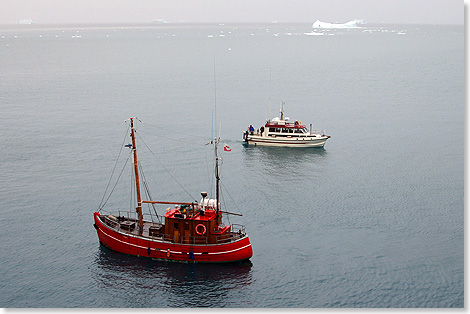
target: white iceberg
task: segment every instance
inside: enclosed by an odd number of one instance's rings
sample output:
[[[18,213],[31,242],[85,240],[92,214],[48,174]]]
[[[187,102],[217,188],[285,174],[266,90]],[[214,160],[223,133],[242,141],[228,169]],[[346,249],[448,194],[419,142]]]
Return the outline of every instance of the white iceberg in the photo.
[[[33,20],[29,19],[22,19],[20,20],[19,20],[15,23],[18,24],[25,25],[29,25],[34,24]]]
[[[364,20],[356,20],[358,19],[354,20],[341,24],[334,23],[322,22],[318,20],[314,23],[313,22],[312,28],[319,29],[343,29],[360,28],[360,27],[356,25],[361,24],[365,24]]]

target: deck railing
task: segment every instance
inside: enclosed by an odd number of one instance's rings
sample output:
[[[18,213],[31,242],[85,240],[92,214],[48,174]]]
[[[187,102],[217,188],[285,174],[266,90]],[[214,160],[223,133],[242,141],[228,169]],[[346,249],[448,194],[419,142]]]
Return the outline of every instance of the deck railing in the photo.
[[[181,243],[184,244],[207,244],[207,237],[197,236],[184,236],[182,237],[181,238]]]
[[[101,220],[109,227],[114,230],[120,232],[137,235],[138,225],[137,227],[138,220],[137,215],[133,213],[125,211],[118,211],[117,217],[111,214],[105,214],[101,216]],[[216,236],[216,244],[228,243],[237,240],[246,236],[246,229],[244,225],[238,224],[232,224],[229,233]],[[203,236],[180,236],[178,243],[187,244],[208,244],[208,238]],[[152,239],[166,241],[175,243],[175,236],[171,234],[160,233],[152,234],[150,233],[144,236]],[[120,224],[125,221],[132,222],[136,225],[132,228],[127,228]],[[154,226],[163,226],[163,224],[155,221]],[[146,220],[150,222],[155,220]]]
[[[231,227],[231,231],[232,233],[236,233],[242,235],[246,235],[246,229],[244,225],[238,224],[232,224]]]
[[[326,134],[325,130],[321,130],[317,129],[318,130],[313,130],[310,132],[313,136],[313,134],[318,134],[322,136],[325,136]]]

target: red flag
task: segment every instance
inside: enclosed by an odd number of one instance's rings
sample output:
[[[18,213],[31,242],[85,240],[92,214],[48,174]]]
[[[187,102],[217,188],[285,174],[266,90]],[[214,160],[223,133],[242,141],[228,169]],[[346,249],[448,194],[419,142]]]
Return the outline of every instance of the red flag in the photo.
[[[231,149],[228,145],[224,143],[224,151],[231,151]]]

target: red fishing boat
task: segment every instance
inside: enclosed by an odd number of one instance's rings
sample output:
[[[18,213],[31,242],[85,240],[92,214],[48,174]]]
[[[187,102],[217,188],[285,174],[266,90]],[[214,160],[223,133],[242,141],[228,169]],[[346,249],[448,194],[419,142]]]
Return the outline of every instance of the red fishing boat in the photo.
[[[224,262],[233,262],[247,260],[253,256],[252,247],[244,226],[237,224],[225,225],[222,220],[223,215],[242,215],[221,211],[219,199],[219,159],[217,151],[218,138],[212,141],[215,147],[215,157],[216,199],[209,199],[206,192],[201,193],[202,198],[200,202],[182,202],[146,200],[142,200],[136,144],[134,118],[130,118],[130,135],[133,143],[127,145],[132,151],[136,198],[137,204],[134,212],[117,211],[112,213],[105,213],[101,204],[98,211],[94,212],[94,226],[97,232],[100,243],[113,250],[132,255],[170,261],[219,263]],[[155,209],[155,214],[143,214],[143,204],[152,207],[159,204],[166,206],[170,205],[173,207],[166,208],[163,222]],[[147,189],[147,183],[143,186]]]

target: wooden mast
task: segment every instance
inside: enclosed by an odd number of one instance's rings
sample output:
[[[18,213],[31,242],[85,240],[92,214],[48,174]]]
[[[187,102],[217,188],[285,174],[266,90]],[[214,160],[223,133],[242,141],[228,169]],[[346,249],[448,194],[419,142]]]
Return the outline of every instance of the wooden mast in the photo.
[[[138,169],[137,154],[136,146],[135,141],[135,133],[134,128],[133,119],[131,116],[130,120],[131,126],[132,150],[133,149],[134,164],[135,178],[136,184],[137,204],[136,211],[138,215],[139,223],[139,234],[141,235],[143,231],[143,223],[142,206],[140,190],[139,175]]]

